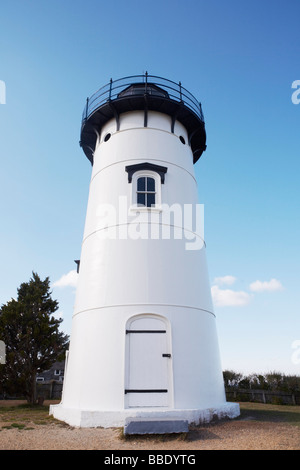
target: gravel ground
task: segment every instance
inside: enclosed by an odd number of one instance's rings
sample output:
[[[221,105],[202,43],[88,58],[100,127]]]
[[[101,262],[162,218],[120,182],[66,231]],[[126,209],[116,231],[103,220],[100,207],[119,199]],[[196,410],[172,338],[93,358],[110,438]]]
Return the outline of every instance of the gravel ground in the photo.
[[[156,436],[130,436],[125,439],[122,434],[122,429],[110,429],[99,428],[87,429],[70,427],[51,418],[48,423],[27,421],[26,426],[21,429],[9,424],[5,416],[0,414],[0,450],[112,450],[126,451],[149,450],[153,451],[212,450],[300,450],[300,426],[264,420],[259,422],[248,414],[234,420],[222,421],[208,425],[191,427],[190,431],[187,436],[178,435]]]
[[[185,441],[179,437],[162,437],[152,438],[138,437],[127,439],[120,438],[120,430],[112,429],[78,429],[63,427],[59,428],[56,424],[25,430],[9,429],[2,430],[0,434],[0,450],[135,450],[218,450],[300,450],[300,433],[298,428],[279,424],[275,425],[263,423],[238,421],[236,422],[228,422],[216,425],[211,425],[192,430]]]

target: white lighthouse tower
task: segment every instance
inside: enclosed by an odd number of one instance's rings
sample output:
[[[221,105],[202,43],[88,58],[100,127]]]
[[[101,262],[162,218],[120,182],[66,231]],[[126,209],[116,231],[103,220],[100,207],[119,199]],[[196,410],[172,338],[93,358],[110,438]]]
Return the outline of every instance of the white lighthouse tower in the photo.
[[[214,415],[234,417],[239,414],[239,405],[226,402],[216,329],[216,320],[212,304],[207,270],[203,228],[194,167],[206,147],[206,134],[201,105],[181,84],[147,74],[111,81],[88,99],[83,115],[80,145],[93,166],[80,262],[78,260],[78,284],[72,324],[70,347],[67,359],[62,402],[49,410],[55,417],[75,426],[90,427],[122,427],[127,417],[182,419],[197,423],[210,420]]]

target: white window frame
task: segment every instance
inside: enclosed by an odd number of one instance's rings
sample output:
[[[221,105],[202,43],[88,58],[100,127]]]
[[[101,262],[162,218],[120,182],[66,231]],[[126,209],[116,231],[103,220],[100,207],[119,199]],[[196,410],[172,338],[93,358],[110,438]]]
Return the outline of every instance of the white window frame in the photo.
[[[160,175],[156,172],[151,170],[140,170],[135,172],[132,176],[131,189],[131,205],[130,210],[137,212],[161,212],[162,208],[161,207],[161,195],[162,187],[161,179]],[[137,182],[140,177],[147,177],[155,179],[155,203],[154,207],[140,206],[137,205]]]

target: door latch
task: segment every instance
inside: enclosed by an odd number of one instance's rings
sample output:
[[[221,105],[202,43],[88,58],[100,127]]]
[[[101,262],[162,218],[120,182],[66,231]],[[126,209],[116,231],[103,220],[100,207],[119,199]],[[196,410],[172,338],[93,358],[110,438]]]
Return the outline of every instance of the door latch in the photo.
[[[166,357],[171,358],[171,354],[166,353],[161,355],[163,356],[161,357]]]

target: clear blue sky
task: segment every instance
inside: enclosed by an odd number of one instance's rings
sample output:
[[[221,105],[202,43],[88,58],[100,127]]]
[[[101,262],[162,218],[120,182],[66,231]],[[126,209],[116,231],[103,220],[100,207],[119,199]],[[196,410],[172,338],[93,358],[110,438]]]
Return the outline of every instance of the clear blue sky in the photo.
[[[231,0],[142,1],[58,0],[2,0],[0,8],[0,80],[6,84],[6,104],[0,104],[1,208],[1,242],[0,299],[1,304],[16,296],[17,286],[29,279],[33,270],[55,283],[75,268],[74,262],[80,255],[91,168],[78,143],[82,111],[87,97],[111,79],[146,72],[180,82],[202,102],[207,131],[207,150],[195,167],[199,188],[199,201],[205,205],[205,235],[210,278],[213,291],[223,369],[232,369],[246,373],[279,370],[285,373],[300,374],[300,330],[299,285],[300,193],[299,186],[300,106],[292,103],[292,82],[300,79],[300,4],[298,0],[251,1]],[[64,320],[62,328],[69,334],[75,290],[72,286],[59,287],[59,283],[53,289],[53,297],[58,299]]]

